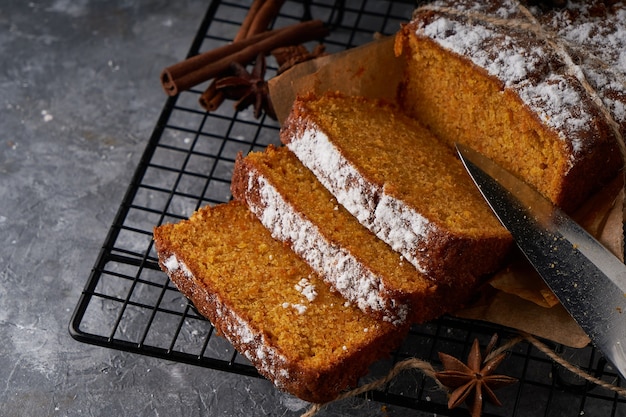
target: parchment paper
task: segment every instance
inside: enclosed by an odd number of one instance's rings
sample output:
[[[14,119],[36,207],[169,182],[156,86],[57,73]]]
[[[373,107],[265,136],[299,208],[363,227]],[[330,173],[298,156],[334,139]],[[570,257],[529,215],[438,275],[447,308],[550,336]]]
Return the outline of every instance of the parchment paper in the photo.
[[[269,81],[270,94],[278,119],[282,123],[287,116],[297,95],[312,92],[338,91],[344,94],[395,100],[403,72],[404,59],[395,57],[393,49],[394,37],[385,37],[356,48],[302,63]],[[520,253],[477,293],[477,300],[470,306],[452,314],[460,317],[491,322],[523,331],[567,346],[580,348],[588,345],[590,341],[588,337],[559,303],[551,292]],[[623,260],[624,183],[621,176],[587,202],[574,216],[578,222]]]

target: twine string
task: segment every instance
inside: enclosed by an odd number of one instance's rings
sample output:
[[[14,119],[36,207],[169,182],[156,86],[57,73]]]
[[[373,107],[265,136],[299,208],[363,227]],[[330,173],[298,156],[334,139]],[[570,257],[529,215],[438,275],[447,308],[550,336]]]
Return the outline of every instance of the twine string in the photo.
[[[370,391],[379,390],[394,379],[403,372],[409,370],[420,370],[424,375],[433,379],[442,390],[447,389],[438,380],[435,376],[436,371],[429,362],[416,358],[410,358],[395,364],[386,376],[367,384],[365,384],[352,390],[345,392],[329,403],[323,404],[313,404],[306,413],[300,417],[312,417],[324,407],[329,404],[349,398],[352,398]]]
[[[547,346],[531,335],[527,334],[523,334],[524,339],[530,343],[536,348],[547,356],[556,363],[573,374],[603,388],[614,392],[622,397],[626,397],[626,389],[607,382],[595,377],[566,360],[557,354]]]
[[[394,380],[397,376],[403,372],[413,370],[419,371],[424,375],[432,379],[441,391],[449,391],[436,377],[436,372],[433,366],[429,362],[416,358],[409,358],[394,365],[387,375],[379,379],[346,392],[342,394],[332,401],[324,404],[312,404],[310,407],[301,417],[312,417],[328,405],[339,401],[358,396],[370,391],[383,389],[385,385]],[[546,345],[530,334],[525,333],[521,333],[498,348],[493,350],[484,360],[487,361],[491,358],[503,352],[508,351],[520,342],[525,341],[531,344],[554,362],[573,374],[587,381],[626,398],[626,389],[604,381],[592,375],[573,364],[567,361],[556,353]]]

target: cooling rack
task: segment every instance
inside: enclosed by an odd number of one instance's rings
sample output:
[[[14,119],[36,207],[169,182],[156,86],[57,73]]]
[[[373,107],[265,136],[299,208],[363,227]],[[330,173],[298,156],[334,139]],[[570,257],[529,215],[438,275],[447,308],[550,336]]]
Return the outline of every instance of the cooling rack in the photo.
[[[278,144],[279,124],[264,116],[256,120],[251,111],[236,112],[228,101],[209,115],[197,103],[204,86],[199,86],[167,100],[75,309],[69,328],[71,336],[82,342],[249,376],[259,376],[254,367],[234,350],[174,287],[158,266],[152,242],[152,230],[155,225],[185,219],[201,206],[230,201],[230,180],[237,153],[263,149],[269,144]],[[504,407],[485,407],[485,416],[626,416],[625,400],[609,391],[591,385],[564,371],[529,343],[516,344],[498,372],[519,378],[519,383],[498,392]],[[369,42],[375,33],[392,34],[410,17],[416,3],[378,0],[346,1],[315,0],[306,2],[287,1],[273,25],[280,27],[311,17],[327,21],[333,30],[324,43],[329,54]],[[414,326],[406,340],[390,359],[376,363],[364,381],[386,374],[394,363],[414,356],[438,364],[437,352],[442,351],[461,358],[466,356],[473,340],[477,337],[484,346],[495,332],[503,339],[515,335],[507,329],[485,323],[446,317],[423,325]],[[445,393],[435,389],[432,382],[418,374],[402,374],[383,389],[364,394],[371,400],[443,416],[468,415],[464,409],[447,410]],[[247,11],[247,2],[212,1],[190,47],[189,56],[227,43],[233,38]],[[594,348],[576,349],[550,344],[551,348],[572,363],[612,384],[619,380]],[[270,60],[267,68],[270,76],[277,70]]]

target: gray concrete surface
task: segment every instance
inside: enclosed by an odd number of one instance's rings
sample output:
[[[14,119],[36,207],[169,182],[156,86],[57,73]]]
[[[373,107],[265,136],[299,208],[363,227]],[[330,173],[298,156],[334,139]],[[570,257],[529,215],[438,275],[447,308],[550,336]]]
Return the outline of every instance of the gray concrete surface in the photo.
[[[209,2],[200,0],[1,0],[0,11],[0,416],[297,416],[306,411],[307,404],[275,389],[269,382],[80,343],[72,339],[67,330],[70,317],[166,98],[157,79],[162,68],[184,58]],[[328,407],[318,416],[420,416],[431,415],[356,399]],[[533,402],[532,389],[520,404],[527,404],[528,415],[543,407],[544,398]],[[592,407],[585,415],[597,415]]]

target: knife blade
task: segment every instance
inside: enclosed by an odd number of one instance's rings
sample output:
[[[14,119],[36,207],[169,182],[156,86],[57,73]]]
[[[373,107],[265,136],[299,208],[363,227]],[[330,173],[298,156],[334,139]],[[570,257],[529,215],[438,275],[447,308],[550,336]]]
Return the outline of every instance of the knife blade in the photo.
[[[564,307],[586,333],[593,343],[616,368],[622,379],[626,379],[626,265],[565,213],[532,187],[482,154],[466,146],[457,144],[457,151],[466,169],[496,216],[512,235],[515,242]]]

